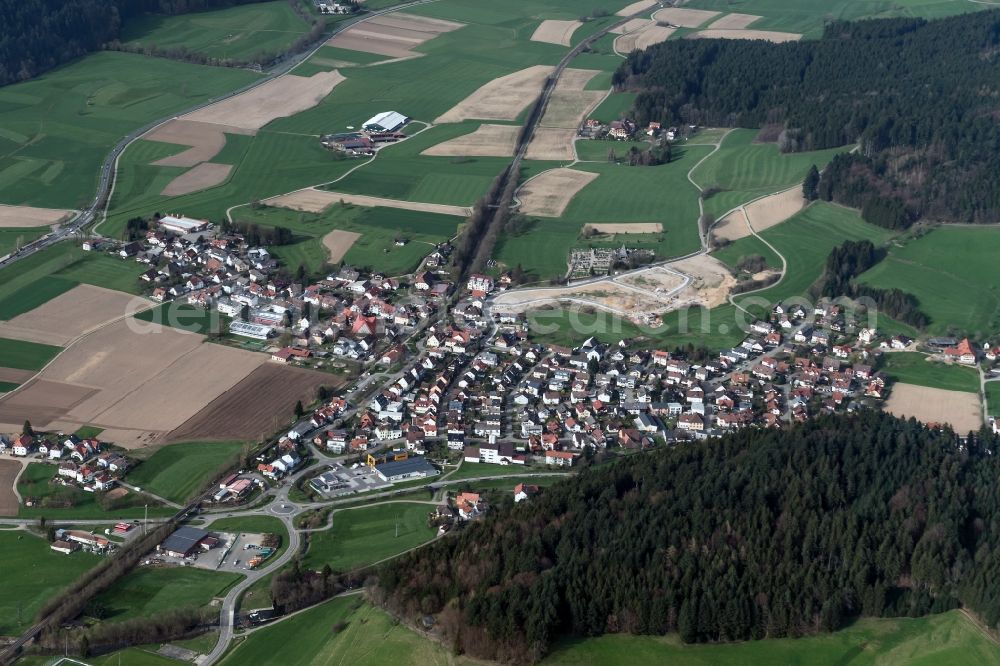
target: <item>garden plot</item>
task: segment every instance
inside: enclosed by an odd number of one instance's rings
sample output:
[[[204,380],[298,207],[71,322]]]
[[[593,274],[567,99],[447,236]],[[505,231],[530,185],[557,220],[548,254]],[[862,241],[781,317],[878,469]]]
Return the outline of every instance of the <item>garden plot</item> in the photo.
[[[560,217],[576,194],[600,174],[567,168],[557,168],[542,173],[524,183],[519,190],[517,197],[520,202],[520,212],[524,214],[551,217]]]
[[[222,150],[226,142],[225,133],[233,134],[252,135],[257,131],[235,126],[178,119],[174,119],[154,129],[142,137],[145,140],[187,146],[191,148],[180,153],[164,158],[152,163],[155,166],[182,167],[193,167],[214,157]]]
[[[204,162],[176,177],[167,184],[160,193],[163,196],[178,196],[200,191],[220,184],[226,181],[233,168],[232,165]]]
[[[336,229],[323,236],[322,243],[329,253],[331,262],[336,263],[340,262],[361,235],[360,233]]]
[[[514,121],[540,94],[546,79],[554,69],[551,65],[536,65],[493,80],[485,84],[451,109],[437,118],[434,123],[452,123],[472,119]]]
[[[718,19],[706,27],[709,29],[743,29],[763,17],[756,15],[737,13],[732,13],[724,16]]]
[[[748,40],[763,40],[775,43],[781,43],[800,40],[803,35],[796,33],[789,33],[772,31],[745,29],[730,30],[710,29],[706,29],[691,34],[686,37],[691,38],[737,39]]]
[[[414,202],[362,195],[333,192],[309,188],[264,200],[264,205],[286,208],[305,212],[320,213],[333,205],[341,202],[369,207],[385,207],[435,213],[463,217],[470,217],[472,212],[471,207]]]
[[[531,36],[531,41],[561,45],[567,47],[572,45],[572,34],[583,24],[577,20],[553,20],[549,19],[542,22]]]
[[[963,435],[971,431],[976,431],[983,425],[982,408],[978,394],[968,392],[947,390],[896,382],[892,387],[890,396],[885,405],[885,411],[900,417],[913,417],[925,423],[949,424],[956,432]]]
[[[16,206],[0,204],[0,228],[25,228],[47,226],[58,224],[67,219],[76,211],[69,210],[41,208],[26,206]]]
[[[659,10],[653,14],[653,19],[673,26],[687,28],[698,28],[715,17],[719,16],[719,12],[714,11],[680,8],[665,8]]]
[[[0,323],[0,337],[23,340],[58,346],[63,346],[84,333],[112,320],[148,307],[150,303],[143,298],[104,288],[81,284],[26,313],[19,315],[8,321]]]
[[[461,28],[464,24],[450,21],[396,12],[391,15],[379,16],[359,23],[337,34],[327,42],[328,46],[349,50],[388,56],[395,58],[403,58],[421,55],[414,48],[440,35]]]
[[[520,126],[512,125],[482,124],[474,132],[451,139],[424,150],[421,154],[429,156],[458,157],[511,157],[514,153]]]

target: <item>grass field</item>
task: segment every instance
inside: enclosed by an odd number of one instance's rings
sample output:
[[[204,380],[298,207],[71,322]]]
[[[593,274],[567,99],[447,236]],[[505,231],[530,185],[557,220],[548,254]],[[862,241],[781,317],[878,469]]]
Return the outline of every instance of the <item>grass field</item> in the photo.
[[[50,231],[49,227],[26,227],[24,228],[6,228],[0,229],[0,256],[4,256],[18,249],[44,235]]]
[[[130,572],[96,597],[96,602],[104,605],[107,610],[107,621],[121,621],[139,617],[150,617],[166,611],[187,607],[204,607],[215,597],[223,595],[227,589],[243,578],[241,574],[206,570],[193,567],[140,567]]]
[[[366,566],[398,554],[429,541],[435,535],[435,530],[427,526],[427,516],[433,509],[432,504],[397,502],[388,502],[367,507],[337,512],[334,516],[331,529],[311,534],[309,547],[303,559],[303,567],[318,570],[328,563],[335,571],[347,571],[357,567]]]
[[[0,367],[16,368],[26,370],[39,370],[43,367],[62,350],[60,347],[12,339],[0,338]]]
[[[458,469],[453,472],[444,480],[451,481],[470,478],[496,476],[519,476],[543,473],[559,472],[555,470],[542,466],[505,465],[482,463],[469,463],[463,462]],[[517,481],[511,481],[511,486],[516,485]]]
[[[0,187],[0,202],[59,208],[82,208],[93,198],[100,164],[107,152],[123,135],[154,120],[252,82],[259,76],[241,69],[207,67],[163,59],[116,52],[98,52],[26,82],[4,87],[0,93]]]
[[[264,54],[276,54],[284,51],[298,38],[308,32],[308,26],[284,0],[275,0],[210,11],[173,16],[149,15],[130,19],[123,30],[122,41],[130,47],[154,45],[163,49],[181,49],[220,59],[245,59]]]
[[[4,555],[4,570],[15,575],[6,575],[0,600],[0,636],[17,635],[31,625],[41,605],[101,560],[99,556],[81,552],[65,555],[51,550],[47,541],[22,530],[0,530],[0,550]]]
[[[756,255],[764,257],[769,267],[777,270],[781,270],[782,264],[780,258],[762,241],[757,236],[748,236],[713,252],[712,256],[724,263],[734,271],[742,258]]]
[[[165,445],[128,474],[129,482],[159,496],[177,502],[184,502],[203,489],[211,479],[219,473],[221,469],[239,456],[245,445],[240,442],[194,442]]]
[[[883,363],[880,368],[894,381],[941,389],[979,393],[980,386],[977,370],[967,367],[927,361],[927,356],[916,352],[894,352],[883,355]]]
[[[217,310],[200,307],[193,305],[171,301],[137,314],[135,318],[145,321],[163,325],[194,333],[206,335],[214,333],[228,334],[228,326],[230,318],[220,314]]]
[[[606,123],[621,119],[626,116],[628,112],[632,107],[637,95],[636,93],[622,92],[615,92],[608,96],[590,115],[591,117]]]
[[[808,152],[781,154],[775,143],[755,143],[756,130],[738,129],[727,134],[719,149],[703,162],[692,174],[695,181],[705,189],[718,188],[723,190],[705,200],[705,212],[718,217],[737,206],[758,197],[777,192],[802,181],[813,163],[822,169],[838,152],[843,152],[850,147]]]
[[[994,381],[985,383],[985,393],[987,404],[987,414],[990,416],[1000,416],[1000,382]]]
[[[41,463],[29,463],[18,479],[17,489],[22,498],[33,498],[43,504],[30,507],[20,506],[18,512],[19,518],[78,519],[98,519],[135,518],[144,516],[145,505],[148,505],[148,516],[153,517],[170,516],[176,511],[143,494],[129,493],[120,507],[106,510],[99,504],[96,495],[78,488],[51,484],[50,480],[57,475],[57,465]],[[63,504],[67,499],[72,506],[44,506],[44,504]]]
[[[583,161],[608,162],[609,153],[613,150],[618,159],[625,157],[629,150],[634,147],[640,150],[648,149],[650,145],[648,142],[636,141],[594,140],[581,139],[575,142],[575,146],[578,158]]]
[[[953,331],[978,336],[985,336],[1000,330],[1000,286],[996,279],[995,257],[1000,250],[1000,229],[988,228],[941,226],[918,238],[904,242],[903,246],[891,246],[887,257],[860,277],[858,281],[882,288],[898,288],[917,297],[920,309],[932,319],[927,331],[933,334],[943,334]],[[960,264],[955,263],[960,256]]]

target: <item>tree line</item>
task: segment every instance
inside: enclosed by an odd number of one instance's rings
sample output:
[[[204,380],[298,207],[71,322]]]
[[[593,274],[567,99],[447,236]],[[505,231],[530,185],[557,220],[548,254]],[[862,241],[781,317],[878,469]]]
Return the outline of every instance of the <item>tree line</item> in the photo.
[[[650,121],[672,124],[754,127],[782,127],[778,145],[788,152],[858,144],[858,153],[837,157],[814,186],[818,197],[858,207],[868,221],[891,228],[903,228],[920,218],[977,223],[1000,222],[1000,151],[1000,128],[995,115],[996,72],[1000,58],[1000,11],[990,10],[940,20],[890,19],[828,23],[821,39],[781,44],[740,40],[671,40],[631,54],[612,77],[617,89],[638,91],[633,111],[640,126]]]
[[[610,633],[661,634],[677,631],[686,643],[802,636],[836,630],[857,617],[921,616],[964,605],[992,628],[1000,621],[1000,587],[994,584],[1000,568],[1000,494],[994,492],[1000,461],[994,454],[1000,439],[985,430],[970,435],[962,447],[953,433],[866,409],[852,415],[825,416],[782,430],[748,429],[720,438],[628,457],[582,471],[571,480],[548,487],[538,498],[493,513],[452,536],[405,555],[380,568],[374,600],[393,613],[417,621],[435,615],[435,629],[456,652],[479,658],[525,663],[540,660],[557,639]]]

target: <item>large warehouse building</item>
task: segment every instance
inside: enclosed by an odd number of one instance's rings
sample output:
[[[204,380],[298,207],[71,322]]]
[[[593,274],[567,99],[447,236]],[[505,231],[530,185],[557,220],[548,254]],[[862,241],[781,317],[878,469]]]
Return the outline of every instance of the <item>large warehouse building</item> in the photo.
[[[394,111],[387,111],[376,115],[364,123],[362,127],[365,131],[372,132],[394,132],[402,127],[409,121],[408,117]]]

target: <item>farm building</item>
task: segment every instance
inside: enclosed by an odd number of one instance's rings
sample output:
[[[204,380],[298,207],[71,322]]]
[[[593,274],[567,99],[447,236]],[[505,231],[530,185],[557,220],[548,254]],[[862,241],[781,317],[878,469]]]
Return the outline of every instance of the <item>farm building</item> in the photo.
[[[208,221],[195,219],[182,216],[174,216],[168,215],[163,217],[158,221],[165,230],[180,234],[196,233],[204,231],[210,226]]]
[[[409,118],[394,111],[381,112],[367,121],[362,126],[365,131],[374,132],[394,132],[404,126],[409,120]]]
[[[273,331],[273,327],[267,325],[250,323],[241,321],[234,321],[230,324],[229,331],[235,335],[261,340],[267,340]]]
[[[204,530],[188,526],[182,526],[170,535],[158,548],[169,556],[183,558],[197,552],[210,550],[218,541]]]
[[[439,471],[434,467],[422,456],[417,456],[401,460],[393,460],[375,466],[375,470],[380,480],[388,482],[396,482],[414,478],[423,478],[438,475]]]

